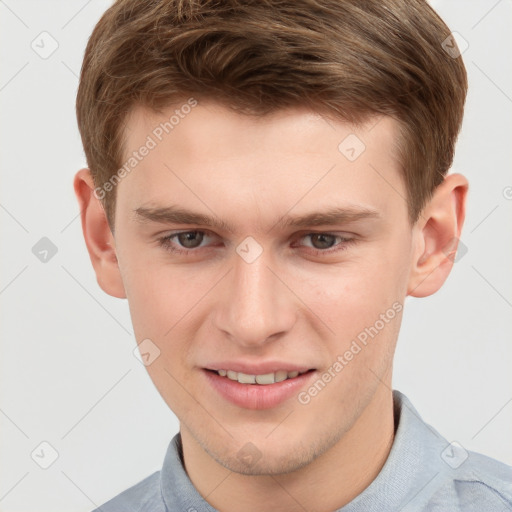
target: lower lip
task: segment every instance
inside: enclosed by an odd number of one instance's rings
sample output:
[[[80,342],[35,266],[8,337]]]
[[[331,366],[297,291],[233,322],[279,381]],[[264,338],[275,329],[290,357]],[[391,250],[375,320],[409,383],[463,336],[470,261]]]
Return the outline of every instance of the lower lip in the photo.
[[[215,372],[207,370],[203,370],[210,384],[222,397],[235,405],[249,409],[267,409],[275,407],[279,405],[291,397],[298,394],[301,389],[305,386],[315,372],[309,371],[294,378],[285,380],[278,383],[264,385],[254,384],[242,384],[226,377],[222,377]]]

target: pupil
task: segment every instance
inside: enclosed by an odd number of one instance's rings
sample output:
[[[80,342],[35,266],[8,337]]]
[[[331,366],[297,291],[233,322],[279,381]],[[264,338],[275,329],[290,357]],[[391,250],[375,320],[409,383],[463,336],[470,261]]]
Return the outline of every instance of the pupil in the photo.
[[[317,240],[321,239],[320,242],[320,247],[316,247],[316,248],[323,249],[332,247],[335,241],[335,237],[334,235],[324,234],[313,234],[312,239],[314,247],[315,245],[314,241]],[[326,241],[327,238],[327,243]]]
[[[186,248],[194,248],[200,245],[203,237],[202,233],[196,231],[191,232],[186,232],[178,234],[178,239],[180,243]]]

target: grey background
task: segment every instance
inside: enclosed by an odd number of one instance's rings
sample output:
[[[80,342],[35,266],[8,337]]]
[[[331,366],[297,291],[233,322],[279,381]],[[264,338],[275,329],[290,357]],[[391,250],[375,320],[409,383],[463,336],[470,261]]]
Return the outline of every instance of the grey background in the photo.
[[[88,511],[160,468],[169,441],[178,429],[178,422],[156,391],[145,370],[131,352],[136,348],[126,301],[108,297],[97,285],[82,236],[72,184],[74,173],[85,164],[74,113],[74,104],[83,51],[92,29],[110,3],[104,0],[70,1],[0,0],[0,53],[1,160],[0,221],[3,248],[0,281],[1,332],[0,481],[0,511]],[[436,1],[432,3],[453,31],[459,32],[470,45],[463,55],[469,74],[470,88],[463,130],[459,141],[454,169],[470,179],[468,214],[461,239],[467,251],[455,265],[451,276],[438,294],[426,299],[408,299],[396,357],[394,387],[407,394],[423,417],[451,441],[512,464],[511,310],[512,306],[512,214],[511,138],[512,114],[511,1]],[[58,252],[46,254],[47,263],[38,259],[42,237],[48,237]],[[39,444],[46,440],[60,455],[47,470],[36,464],[50,461],[51,449]],[[30,47],[34,39],[40,51],[50,51],[53,37],[59,47],[45,59]],[[45,30],[52,36],[38,36]]]

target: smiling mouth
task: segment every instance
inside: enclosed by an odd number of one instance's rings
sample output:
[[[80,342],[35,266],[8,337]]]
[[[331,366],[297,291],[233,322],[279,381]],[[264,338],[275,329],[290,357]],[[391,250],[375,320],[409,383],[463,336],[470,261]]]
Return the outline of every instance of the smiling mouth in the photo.
[[[207,371],[214,373],[220,376],[242,384],[246,384],[267,385],[282,382],[286,380],[293,379],[300,375],[310,372],[315,370],[293,371],[279,370],[275,372],[257,375],[241,373],[230,370],[215,370],[207,369]]]

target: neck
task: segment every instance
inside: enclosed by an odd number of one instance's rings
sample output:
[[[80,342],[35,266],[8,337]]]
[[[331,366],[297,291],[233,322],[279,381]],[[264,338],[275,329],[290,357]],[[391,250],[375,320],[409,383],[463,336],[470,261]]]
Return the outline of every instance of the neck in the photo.
[[[308,465],[290,473],[275,475],[244,475],[232,472],[219,464],[201,447],[186,428],[181,427],[184,460],[188,476],[199,493],[215,508],[224,512],[257,512],[268,509],[277,512],[302,512],[306,510],[331,511],[342,507],[354,499],[376,478],[387,458],[393,442],[394,434],[393,402],[391,389],[381,384],[372,400],[352,427],[336,444]]]

